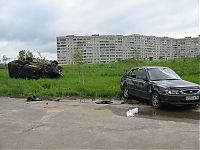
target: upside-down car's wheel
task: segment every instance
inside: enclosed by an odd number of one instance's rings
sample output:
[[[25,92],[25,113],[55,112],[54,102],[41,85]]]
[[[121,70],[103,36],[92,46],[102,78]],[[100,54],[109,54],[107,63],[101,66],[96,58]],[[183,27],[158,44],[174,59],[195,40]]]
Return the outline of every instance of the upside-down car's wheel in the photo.
[[[160,97],[158,93],[157,92],[153,92],[151,97],[152,107],[156,109],[157,109],[161,107]]]

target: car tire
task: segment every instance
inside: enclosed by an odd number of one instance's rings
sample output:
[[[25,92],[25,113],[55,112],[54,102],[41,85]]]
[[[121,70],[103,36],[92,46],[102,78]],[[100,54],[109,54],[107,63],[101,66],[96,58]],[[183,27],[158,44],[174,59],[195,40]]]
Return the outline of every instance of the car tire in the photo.
[[[153,92],[151,98],[152,107],[156,109],[159,109],[161,107],[161,103],[159,94],[157,92]]]
[[[130,99],[131,97],[129,93],[129,91],[127,87],[125,85],[123,91],[123,95],[126,99]]]

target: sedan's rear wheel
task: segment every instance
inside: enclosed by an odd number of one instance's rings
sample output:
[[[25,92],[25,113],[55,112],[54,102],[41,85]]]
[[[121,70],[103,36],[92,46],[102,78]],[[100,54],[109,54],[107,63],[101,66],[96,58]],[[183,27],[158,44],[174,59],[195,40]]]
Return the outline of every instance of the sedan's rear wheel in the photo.
[[[154,92],[153,91],[151,99],[152,103],[152,107],[156,109],[160,108],[161,106],[160,97],[158,93]]]

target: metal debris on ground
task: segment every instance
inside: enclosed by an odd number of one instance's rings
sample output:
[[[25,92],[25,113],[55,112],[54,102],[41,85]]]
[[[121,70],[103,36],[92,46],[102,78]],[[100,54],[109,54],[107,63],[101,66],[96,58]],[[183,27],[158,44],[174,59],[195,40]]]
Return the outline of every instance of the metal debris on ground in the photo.
[[[114,103],[110,100],[96,100],[95,103],[98,104],[109,104]]]
[[[34,101],[42,101],[42,100],[35,96],[34,96],[27,97],[27,101],[26,99],[27,102]]]

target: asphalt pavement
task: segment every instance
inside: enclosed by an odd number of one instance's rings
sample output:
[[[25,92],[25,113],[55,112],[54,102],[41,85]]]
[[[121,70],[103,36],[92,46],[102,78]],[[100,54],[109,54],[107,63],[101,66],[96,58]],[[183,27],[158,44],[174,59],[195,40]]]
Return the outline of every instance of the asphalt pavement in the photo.
[[[113,100],[113,104],[95,104],[94,101],[90,100],[69,99],[65,98],[58,101],[50,101],[26,102],[25,99],[20,99],[4,97],[0,97],[0,149],[199,149],[199,117],[200,111],[199,107],[189,108],[172,108],[170,107],[157,110],[152,109],[149,105],[143,103],[127,104],[122,104],[118,101]],[[132,117],[126,117],[126,113],[128,109],[139,108],[139,113]]]

